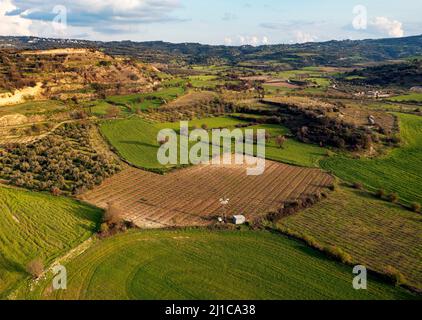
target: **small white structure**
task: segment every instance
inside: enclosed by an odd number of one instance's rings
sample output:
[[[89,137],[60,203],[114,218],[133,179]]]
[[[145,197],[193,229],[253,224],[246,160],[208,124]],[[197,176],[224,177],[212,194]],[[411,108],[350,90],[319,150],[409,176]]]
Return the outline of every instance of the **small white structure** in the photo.
[[[233,223],[236,225],[241,225],[245,223],[246,221],[246,220],[245,216],[241,215],[234,215],[233,218]]]
[[[375,117],[371,115],[368,117],[369,124],[374,125],[376,124]]]

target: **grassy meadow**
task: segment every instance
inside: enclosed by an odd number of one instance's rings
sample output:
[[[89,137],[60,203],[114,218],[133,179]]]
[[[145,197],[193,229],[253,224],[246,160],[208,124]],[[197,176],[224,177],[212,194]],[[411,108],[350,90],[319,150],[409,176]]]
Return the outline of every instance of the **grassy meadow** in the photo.
[[[46,100],[42,101],[33,101],[27,102],[20,104],[8,106],[4,106],[0,108],[0,117],[6,115],[19,113],[27,116],[31,115],[40,114],[45,114],[57,112],[64,111],[66,110],[66,106],[63,102],[51,100]]]
[[[135,231],[102,241],[97,241],[87,250],[68,264],[68,289],[64,291],[49,291],[50,281],[43,283],[28,297],[46,299],[134,299],[138,300],[165,299],[328,299],[406,299],[414,297],[403,290],[380,282],[370,277],[368,290],[355,291],[352,286],[353,275],[350,268],[331,260],[300,243],[280,235],[267,232],[235,231],[208,231],[198,230],[161,231],[155,230],[139,232]]]
[[[100,128],[103,134],[122,157],[139,168],[165,170],[172,167],[165,167],[158,163],[156,156],[159,148],[159,144],[156,139],[159,131],[166,128],[173,129],[178,133],[180,126],[180,122],[170,123],[152,123],[136,117],[123,120],[112,120],[103,122]],[[275,138],[279,135],[285,135],[289,133],[287,129],[283,127],[275,125],[261,125],[248,127],[251,129],[264,129],[273,137],[266,143],[266,153],[267,159],[295,165],[310,167],[316,167],[319,161],[325,157],[326,150],[318,146],[302,143],[292,138],[287,140],[282,148],[276,145]],[[190,129],[199,128],[205,123],[208,129],[219,128],[225,128],[234,129],[237,124],[248,124],[243,120],[230,117],[217,117],[213,118],[197,119],[188,122]]]
[[[329,198],[304,211],[280,220],[279,227],[286,228],[312,237],[324,245],[336,245],[351,255],[355,263],[363,264],[381,273],[390,265],[401,272],[411,285],[422,288],[422,272],[420,265],[422,258],[422,215],[410,212],[397,205],[377,199],[365,192],[343,187],[330,194]]]
[[[26,268],[27,263],[36,258],[41,258],[46,266],[62,255],[70,250],[91,236],[97,228],[102,212],[101,210],[85,205],[64,197],[56,197],[46,194],[0,187],[0,299],[4,299],[18,283],[29,277]]]
[[[397,114],[400,122],[400,132],[403,144],[401,147],[393,149],[388,155],[379,158],[371,159],[355,159],[341,155],[325,159],[320,162],[321,167],[332,172],[340,178],[350,182],[359,182],[372,191],[382,188],[388,192],[394,192],[399,194],[401,200],[405,203],[417,202],[422,203],[422,118],[414,115]]]
[[[156,92],[150,93],[133,94],[127,95],[112,96],[107,98],[106,101],[110,104],[122,106],[127,107],[132,114],[138,110],[144,110],[152,108],[157,108],[164,104],[176,99],[184,94],[186,92],[182,86],[170,86],[162,89]]]
[[[398,102],[418,102],[416,103],[422,102],[422,93],[412,93],[410,94],[402,95],[400,96],[396,96],[388,99],[391,101]]]

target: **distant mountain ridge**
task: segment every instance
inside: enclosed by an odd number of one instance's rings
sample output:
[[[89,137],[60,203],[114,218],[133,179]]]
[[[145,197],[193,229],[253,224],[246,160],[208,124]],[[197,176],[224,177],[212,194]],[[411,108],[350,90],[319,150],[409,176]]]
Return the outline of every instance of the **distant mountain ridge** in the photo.
[[[317,65],[338,66],[348,67],[373,62],[401,59],[417,56],[422,56],[422,35],[409,37],[380,39],[331,41],[316,43],[268,45],[255,47],[251,46],[241,46],[237,47],[217,45],[206,45],[195,43],[181,43],[177,44],[158,41],[145,42],[119,41],[106,42],[68,39],[54,39],[31,37],[0,37],[0,48],[25,49],[48,49],[69,47],[74,48],[86,47],[100,49],[111,55],[126,55],[139,58],[145,62],[187,64],[215,64],[222,63],[235,65],[244,64],[280,66],[281,70],[285,67],[297,67]]]

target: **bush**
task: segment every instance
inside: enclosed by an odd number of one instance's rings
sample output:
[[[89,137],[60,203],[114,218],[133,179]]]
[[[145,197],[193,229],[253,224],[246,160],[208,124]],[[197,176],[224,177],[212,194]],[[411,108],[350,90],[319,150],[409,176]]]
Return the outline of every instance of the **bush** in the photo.
[[[388,195],[388,200],[393,203],[397,203],[399,201],[399,197],[397,193],[392,193]]]
[[[420,213],[421,213],[421,204],[416,202],[415,202],[411,204],[411,208],[413,212]]]
[[[26,269],[29,274],[35,279],[37,279],[42,275],[44,271],[44,267],[43,263],[41,259],[37,258],[29,262]]]
[[[61,190],[60,189],[56,187],[52,187],[51,189],[51,193],[55,196],[59,196],[61,194]]]
[[[104,223],[108,224],[109,226],[115,224],[117,224],[123,221],[122,213],[120,208],[116,205],[113,203],[109,203],[107,208],[104,213],[103,219]]]
[[[347,253],[342,250],[342,249],[335,246],[329,246],[324,248],[324,251],[328,254],[334,258],[339,259],[342,263],[351,264],[352,262],[352,257]]]
[[[107,223],[102,223],[100,227],[100,233],[103,234],[108,232],[109,231],[109,227]]]
[[[395,268],[391,266],[387,266],[384,271],[384,272],[393,282],[396,286],[402,285],[407,283],[407,281],[404,275],[399,271]]]
[[[363,184],[359,182],[355,182],[354,184],[353,182],[353,188],[357,189],[358,190],[363,190]]]
[[[303,234],[302,237],[303,241],[309,246],[316,249],[321,250],[322,250],[323,247],[322,246],[315,238],[306,234]]]
[[[382,199],[386,196],[386,191],[384,189],[380,189],[378,190],[377,190],[375,195],[376,195],[377,198]]]

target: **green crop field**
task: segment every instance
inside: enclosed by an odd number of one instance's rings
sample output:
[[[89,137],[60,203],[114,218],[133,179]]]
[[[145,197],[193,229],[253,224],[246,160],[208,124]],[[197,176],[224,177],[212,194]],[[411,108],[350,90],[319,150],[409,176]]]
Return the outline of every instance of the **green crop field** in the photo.
[[[52,113],[66,110],[65,104],[59,101],[45,100],[43,101],[33,101],[15,105],[9,106],[4,106],[0,108],[0,117],[5,115],[18,113],[23,115],[42,114]]]
[[[185,93],[183,86],[170,86],[162,89],[156,92],[150,93],[113,96],[106,99],[107,103],[129,107],[132,112],[134,112],[137,110],[143,110],[151,108],[157,108],[164,104],[176,99],[181,96]]]
[[[259,231],[216,231],[194,230],[164,231],[134,231],[101,241],[97,241],[87,250],[68,264],[68,289],[64,291],[49,291],[50,281],[43,283],[29,295],[33,298],[50,299],[137,299],[141,300],[158,299],[328,299],[398,299],[413,298],[410,294],[402,290],[370,278],[368,290],[355,291],[352,286],[353,273],[351,269],[332,260],[298,242],[277,234]]]
[[[311,167],[317,167],[320,160],[326,158],[327,150],[316,145],[303,143],[292,138],[288,139],[281,148],[277,145],[275,140],[278,135],[286,136],[291,132],[288,129],[279,125],[259,125],[250,127],[254,129],[265,129],[267,133],[271,136],[270,140],[266,144],[266,158],[270,160],[277,161],[300,166]]]
[[[222,82],[217,76],[211,75],[202,75],[200,76],[190,76],[189,79],[193,87],[200,88],[215,88],[217,85],[222,83]]]
[[[96,229],[101,216],[101,210],[84,205],[70,199],[45,194],[0,187],[0,299],[5,298],[17,284],[29,276],[25,270],[27,262],[35,258],[41,258],[46,266],[56,258],[67,252],[91,236]]]
[[[147,169],[156,169],[163,170],[170,169],[159,164],[156,157],[159,146],[157,139],[158,132],[162,129],[172,129],[179,133],[180,123],[153,123],[137,118],[130,119],[106,121],[100,127],[103,134],[123,158],[136,166]],[[320,159],[324,158],[326,150],[318,146],[302,143],[293,139],[288,139],[282,149],[275,144],[275,138],[279,135],[284,135],[288,133],[288,130],[280,126],[272,125],[250,126],[249,128],[256,130],[259,129],[265,129],[272,137],[266,146],[266,155],[268,159],[296,165],[311,167],[316,167]],[[230,117],[217,117],[189,121],[190,130],[194,127],[200,128],[205,123],[208,129],[219,128],[228,128],[233,129],[237,124],[246,123],[246,121]]]
[[[172,129],[178,132],[180,127],[180,123],[152,123],[136,117],[131,119],[107,121],[102,124],[100,128],[102,133],[115,148],[122,157],[134,165],[142,168],[164,170],[172,168],[166,167],[160,164],[157,159],[157,152],[159,148],[159,144],[157,138],[159,131],[163,129]],[[244,121],[228,117],[218,117],[212,118],[194,120],[189,122],[190,129],[194,126],[200,127],[205,123],[209,129],[223,127],[231,127]]]
[[[397,96],[388,99],[391,101],[398,102],[422,102],[422,93],[412,93],[412,94]]]
[[[422,270],[419,265],[422,260],[422,218],[420,214],[410,212],[398,206],[375,198],[364,192],[347,188],[340,188],[327,199],[304,211],[279,221],[278,225],[312,237],[324,245],[336,245],[351,255],[355,263],[360,263],[380,272],[384,271],[387,266],[392,266],[401,272],[413,286],[422,288]]]
[[[380,188],[384,189],[389,192],[394,192],[398,193],[402,201],[407,203],[415,201],[422,203],[422,117],[411,115],[397,114],[400,121],[401,135],[404,145],[391,151],[388,155],[380,158],[372,159],[354,159],[344,156],[336,156],[331,158],[325,159],[320,162],[322,168],[332,171],[339,177],[347,181],[353,182],[357,181],[362,183],[368,188],[374,191]]]
[[[86,108],[94,115],[98,117],[102,117],[106,115],[108,111],[108,109],[112,107],[113,105],[103,100],[98,100],[96,101],[95,101],[83,103],[81,104]],[[128,115],[129,111],[126,107],[120,106],[121,112],[126,115]]]
[[[308,78],[307,80],[315,83],[319,86],[323,88],[325,88],[329,87],[331,83],[329,79],[320,77],[315,77],[317,78]]]

